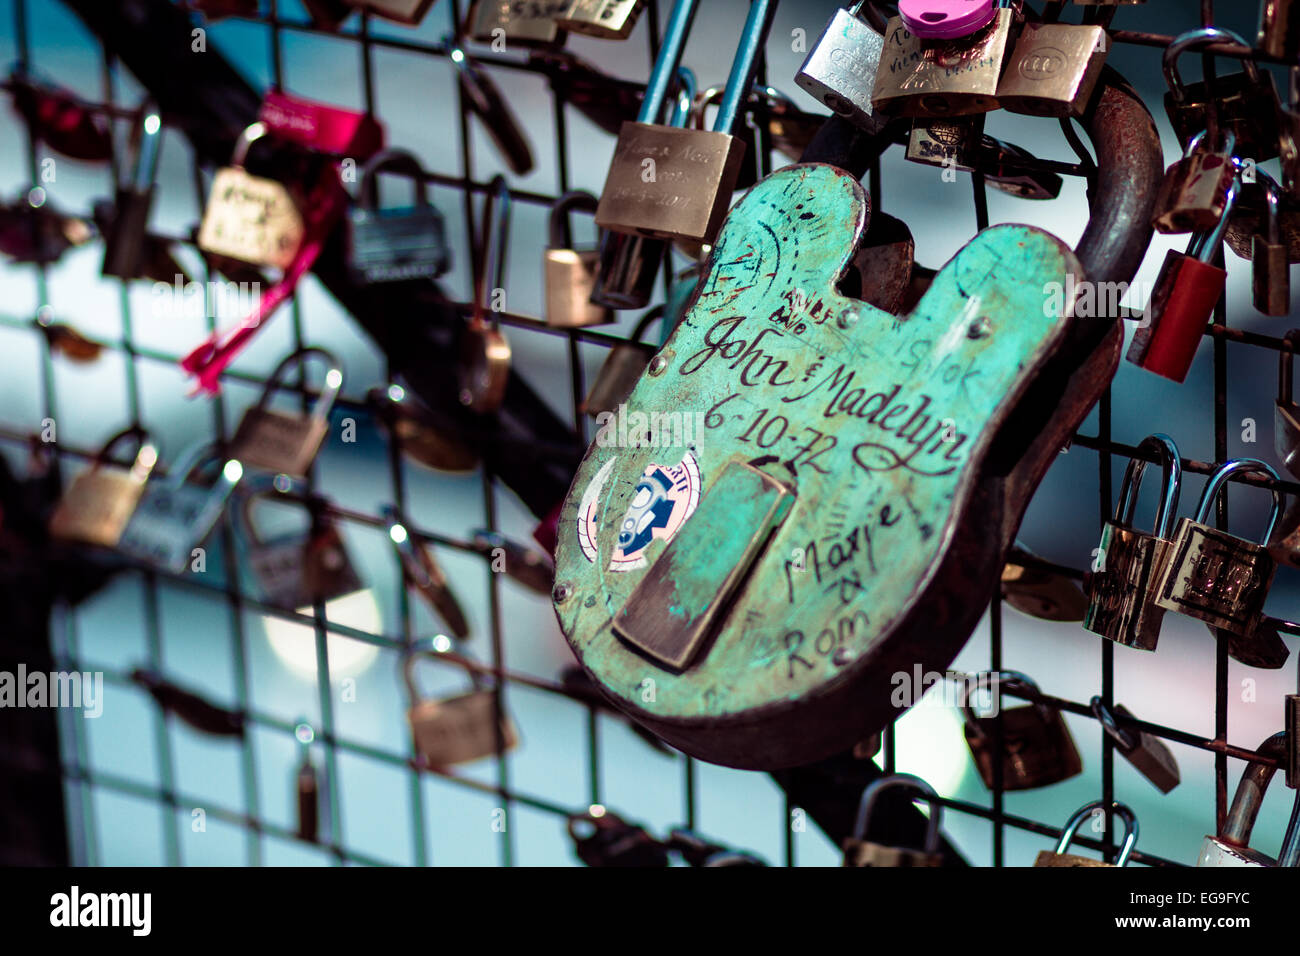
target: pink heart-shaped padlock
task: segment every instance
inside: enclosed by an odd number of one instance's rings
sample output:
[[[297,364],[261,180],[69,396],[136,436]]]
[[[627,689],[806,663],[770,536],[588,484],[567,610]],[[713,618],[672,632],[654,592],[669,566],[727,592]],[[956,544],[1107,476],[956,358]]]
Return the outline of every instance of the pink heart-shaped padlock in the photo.
[[[997,3],[993,0],[900,0],[899,13],[905,25],[914,35],[926,39],[951,39],[965,37],[988,25],[996,15]]]

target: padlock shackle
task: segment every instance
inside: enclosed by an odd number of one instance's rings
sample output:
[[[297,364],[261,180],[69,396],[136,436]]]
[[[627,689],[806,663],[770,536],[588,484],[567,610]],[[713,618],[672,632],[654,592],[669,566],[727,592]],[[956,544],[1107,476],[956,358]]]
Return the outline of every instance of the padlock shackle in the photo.
[[[111,436],[98,451],[93,460],[92,468],[97,468],[114,462],[110,455],[114,448],[123,442],[134,441],[136,446],[136,455],[128,468],[133,479],[142,482],[148,478],[157,463],[159,455],[158,448],[145,429],[137,425],[133,425]]]
[[[426,647],[422,648],[410,647],[402,656],[399,666],[400,673],[407,690],[412,706],[430,698],[423,697],[415,677],[415,665],[421,657],[455,664],[464,668],[470,677],[473,690],[478,691],[495,688],[491,686],[477,668],[471,657],[465,651],[445,652]]]
[[[1137,448],[1138,452],[1148,451],[1159,455],[1162,468],[1162,484],[1164,491],[1157,513],[1154,531],[1156,537],[1168,539],[1176,516],[1182,481],[1182,468],[1179,450],[1171,437],[1161,432],[1146,437]],[[1121,495],[1115,513],[1115,522],[1132,529],[1138,494],[1147,463],[1144,458],[1136,457],[1129,460],[1121,486]]]
[[[1090,703],[1090,708],[1094,716],[1100,723],[1105,733],[1113,739],[1122,752],[1129,752],[1135,749],[1139,741],[1134,739],[1131,733],[1119,725],[1118,717],[1106,706],[1103,698],[1099,695],[1091,698]]]
[[[412,178],[416,206],[430,207],[427,181],[424,170],[418,158],[410,151],[399,149],[388,149],[375,154],[363,167],[359,191],[359,203],[363,209],[374,211],[379,209],[378,173],[382,171],[400,172]]]
[[[1291,329],[1283,338],[1284,348],[1279,351],[1279,403],[1293,404],[1293,367],[1296,341],[1300,339],[1300,329]]]
[[[475,260],[475,314],[480,320],[489,310],[489,287],[487,283],[488,274],[492,276],[491,289],[504,289],[512,202],[508,184],[504,176],[497,174],[489,183],[484,209],[482,226],[478,238]],[[492,329],[499,328],[499,321],[493,312]]]
[[[1139,833],[1139,825],[1135,814],[1129,807],[1117,801],[1111,804],[1110,810],[1124,822],[1126,835],[1115,863],[1116,868],[1126,866],[1135,847]],[[1103,801],[1093,801],[1080,808],[1068,821],[1054,852],[1059,856],[1066,853],[1080,826],[1094,811],[1104,809],[1106,805]]]
[[[223,454],[215,442],[202,442],[191,446],[179,456],[175,465],[169,472],[170,483],[175,487],[181,487],[202,471],[204,467],[214,461],[222,463],[214,488],[223,484],[228,486],[223,494],[227,496],[233,491],[242,476],[242,463],[237,476],[233,481],[228,476],[226,466],[233,459]]]
[[[1239,46],[1250,47],[1243,37],[1232,31],[1217,27],[1204,27],[1181,34],[1167,47],[1163,55],[1162,64],[1165,79],[1170,88],[1175,103],[1182,104],[1186,99],[1186,90],[1176,63],[1183,52],[1209,45],[1216,42],[1232,42]],[[1252,58],[1240,58],[1250,80],[1257,85],[1260,80],[1260,74]]]
[[[234,510],[238,516],[238,524],[249,545],[255,547],[262,547],[267,543],[256,530],[251,511],[254,500],[261,498],[276,500],[277,495],[285,497],[286,503],[303,507],[309,512],[311,525],[316,526],[319,506],[314,507],[311,502],[288,497],[291,493],[306,494],[306,484],[290,477],[288,486],[282,489],[276,484],[281,476],[273,476],[263,473],[256,473],[240,487],[237,499],[238,503]]]
[[[1298,791],[1293,805],[1293,809],[1277,859],[1278,868],[1293,868],[1300,867],[1300,791]]]
[[[937,794],[929,784],[915,775],[899,773],[877,779],[867,786],[861,798],[855,821],[853,836],[859,840],[865,839],[872,812],[881,793],[891,789],[906,789],[914,792],[913,801],[920,800],[930,803],[931,809],[926,832],[924,852],[928,854],[941,853],[940,830],[943,809]]]
[[[741,34],[735,57],[726,84],[726,89],[712,128],[714,132],[731,134],[736,124],[742,103],[748,98],[757,73],[758,58],[765,46],[777,8],[778,0],[751,0],[749,12]]]
[[[324,386],[310,413],[313,419],[326,420],[343,386],[343,371],[342,364],[332,352],[317,346],[308,346],[300,349],[285,357],[271,374],[256,405],[257,409],[265,409],[277,388],[281,387],[283,376],[292,368],[313,357],[320,358],[328,363]]]
[[[977,685],[987,678],[991,678],[990,688],[996,695],[998,713],[1002,713],[1002,686],[1005,684],[1013,687],[1018,686],[1029,691],[1030,703],[1045,719],[1049,719],[1054,709],[1043,701],[1039,685],[1027,675],[1019,671],[1003,670],[997,672],[985,671],[975,675]],[[960,704],[966,726],[982,737],[987,735],[977,722],[981,719],[974,713],[974,708],[969,699],[969,683],[962,689]]]
[[[550,211],[548,222],[548,242],[551,249],[567,248],[571,240],[567,218],[570,212],[577,211],[594,214],[599,204],[598,198],[589,192],[582,190],[572,190],[560,196]]]
[[[677,73],[698,6],[698,0],[676,0],[668,18],[660,50],[647,83],[644,97],[637,121],[644,124],[655,124],[666,99],[673,77]]]
[[[1229,461],[1220,467],[1211,477],[1202,494],[1194,520],[1203,526],[1209,523],[1211,510],[1218,496],[1223,490],[1229,478],[1236,473],[1254,473],[1270,478],[1275,482],[1281,482],[1280,478],[1273,468],[1262,460],[1245,458]],[[1273,507],[1269,524],[1260,543],[1266,543],[1271,539],[1281,511],[1282,495],[1275,487],[1272,491]]]
[[[161,156],[161,144],[163,129],[161,116],[156,104],[150,96],[141,103],[139,125],[132,130],[131,147],[134,157],[130,186],[133,191],[142,193],[148,190],[155,184]]]
[[[1236,790],[1230,808],[1218,837],[1223,842],[1239,847],[1249,846],[1252,831],[1269,785],[1277,769],[1275,764],[1254,761],[1247,766]],[[1284,731],[1271,735],[1256,749],[1259,755],[1285,761],[1287,749],[1287,735]]]
[[[259,121],[251,124],[242,131],[235,144],[231,159],[231,166],[240,169],[244,168],[248,152],[251,147],[256,141],[265,137],[270,133],[265,124]]]
[[[1209,264],[1222,243],[1242,186],[1241,177],[1238,173],[1233,178],[1224,200],[1224,210],[1214,228],[1207,233],[1195,234],[1187,250],[1187,255],[1205,264]]]
[[[1227,155],[1234,164],[1240,166],[1240,161],[1235,155],[1237,137],[1235,131],[1229,128],[1224,131],[1224,148],[1222,152]],[[1183,156],[1184,159],[1189,158],[1199,147],[1204,141],[1209,132],[1208,128],[1196,134],[1189,142]]]
[[[1256,168],[1255,172],[1257,180],[1261,182],[1265,196],[1266,206],[1266,238],[1270,245],[1282,245],[1281,207],[1283,192],[1277,181],[1266,171]]]
[[[416,588],[435,612],[444,619],[453,638],[462,643],[470,637],[469,625],[444,572],[423,540],[417,542],[403,514],[393,505],[385,505],[381,510],[381,515],[389,527],[389,537],[394,546],[402,568],[404,583]]]

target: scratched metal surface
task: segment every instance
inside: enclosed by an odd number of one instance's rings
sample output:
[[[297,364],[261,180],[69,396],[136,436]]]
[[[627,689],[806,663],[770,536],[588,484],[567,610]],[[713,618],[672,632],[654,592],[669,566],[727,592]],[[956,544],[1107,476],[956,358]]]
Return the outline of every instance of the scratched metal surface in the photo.
[[[963,465],[983,448],[997,422],[1069,323],[1046,314],[1044,288],[1078,266],[1072,252],[1056,239],[1028,226],[996,226],[979,235],[945,267],[912,316],[902,320],[833,291],[866,220],[866,201],[859,183],[826,165],[782,169],[750,191],[726,222],[699,297],[662,352],[667,370],[642,379],[613,432],[630,437],[645,429],[630,413],[703,415],[705,428],[691,441],[650,448],[592,444],[563,509],[556,581],[571,583],[572,595],[556,604],[561,626],[583,662],[633,715],[670,721],[753,716],[756,709],[817,694],[865,667],[933,572],[973,485]],[[767,469],[796,484],[798,499],[716,637],[684,673],[672,674],[634,652],[611,633],[610,621],[691,507],[692,455],[705,493],[727,459],[778,457]],[[661,507],[632,554],[617,539],[644,474],[655,475],[654,465],[672,482],[672,509]],[[990,333],[974,339],[967,332],[985,319]],[[637,531],[646,513],[639,501],[632,514]],[[795,571],[802,548],[806,571]]]

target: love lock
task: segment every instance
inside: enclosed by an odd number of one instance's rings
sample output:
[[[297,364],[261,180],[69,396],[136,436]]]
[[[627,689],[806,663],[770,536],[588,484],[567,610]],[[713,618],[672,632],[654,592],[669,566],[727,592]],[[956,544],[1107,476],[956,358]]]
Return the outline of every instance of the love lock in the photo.
[[[112,437],[102,448],[89,469],[78,474],[61,497],[50,519],[49,528],[53,537],[112,548],[116,547],[143,493],[158,456],[157,450],[143,430],[132,427]],[[133,465],[125,467],[112,463],[109,456],[118,443],[132,440],[137,443],[138,450]]]
[[[407,654],[402,663],[402,675],[411,703],[408,714],[415,752],[424,767],[441,769],[512,751],[518,745],[518,736],[513,723],[503,711],[498,716],[496,691],[488,686],[476,670],[468,668],[474,687],[469,693],[441,699],[423,698],[415,681],[414,666],[419,657],[438,659],[443,656],[431,651],[423,651]]]
[[[256,405],[246,412],[232,441],[231,455],[248,467],[298,478],[304,478],[315,459],[328,432],[330,414],[343,383],[342,364],[328,351],[313,347],[298,350],[284,359],[270,376]],[[276,411],[267,407],[285,374],[292,368],[313,357],[321,359],[328,363],[324,386],[309,415]]]
[[[248,552],[248,563],[267,603],[291,610],[298,610],[329,602],[362,589],[363,585],[351,561],[344,541],[337,528],[325,513],[325,499],[314,498],[303,504],[311,514],[311,524],[305,529],[278,536],[268,542],[261,537],[252,518],[252,503],[273,493],[266,484],[252,486],[242,498],[239,514]]]

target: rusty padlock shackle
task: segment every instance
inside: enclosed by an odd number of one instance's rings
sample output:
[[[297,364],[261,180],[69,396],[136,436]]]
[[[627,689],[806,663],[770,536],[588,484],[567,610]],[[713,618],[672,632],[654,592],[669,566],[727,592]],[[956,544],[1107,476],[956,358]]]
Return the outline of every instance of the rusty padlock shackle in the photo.
[[[401,149],[386,149],[377,153],[368,160],[362,170],[357,203],[364,209],[375,212],[379,208],[378,173],[388,171],[398,172],[409,176],[412,180],[416,205],[423,207],[431,206],[429,195],[429,183],[422,165],[413,152]]]
[[[552,207],[548,220],[548,243],[552,249],[567,248],[572,237],[565,238],[569,228],[567,218],[572,210],[594,214],[599,204],[598,198],[586,190],[572,190],[560,196]]]
[[[1202,27],[1179,35],[1165,50],[1162,61],[1164,75],[1176,103],[1181,104],[1186,101],[1186,88],[1183,83],[1177,65],[1178,58],[1184,52],[1218,42],[1230,42],[1247,48],[1251,46],[1238,33],[1218,27]],[[1240,59],[1251,82],[1257,85],[1261,78],[1257,65],[1249,56]]]
[[[1181,490],[1182,468],[1179,450],[1171,437],[1161,432],[1146,437],[1137,448],[1138,453],[1149,451],[1159,454],[1162,470],[1162,482],[1164,493],[1158,508],[1153,534],[1159,538],[1168,538],[1175,519]],[[1114,516],[1115,523],[1132,529],[1137,499],[1145,469],[1148,463],[1143,457],[1133,457],[1128,463],[1121,485],[1121,494]]]
[[[937,793],[928,783],[915,775],[900,773],[880,778],[869,784],[863,792],[855,819],[853,839],[865,840],[873,809],[881,793],[891,789],[906,789],[914,792],[913,802],[921,800],[930,804],[931,810],[928,821],[923,851],[930,855],[942,853],[940,831],[943,809]]]
[[[1202,494],[1194,521],[1199,524],[1208,524],[1210,517],[1210,511],[1215,501],[1224,488],[1230,476],[1239,472],[1251,472],[1271,478],[1275,482],[1281,482],[1280,478],[1274,469],[1266,463],[1257,459],[1235,459],[1224,464],[1212,475]],[[1266,543],[1271,539],[1281,511],[1282,501],[1282,492],[1272,488],[1273,506],[1270,522],[1260,543]]]
[[[1050,719],[1055,709],[1044,701],[1038,684],[1026,674],[1018,671],[1004,670],[998,672],[984,671],[974,675],[977,684],[991,677],[990,690],[996,692],[999,710],[1001,710],[1002,684],[1028,691],[1030,703],[1044,719]],[[960,703],[964,719],[968,727],[977,734],[984,737],[988,736],[978,723],[979,719],[969,698],[969,681],[962,688]]]
[[[110,456],[113,449],[123,442],[133,440],[136,444],[136,454],[132,463],[128,467],[132,479],[143,482],[149,477],[159,458],[158,447],[152,440],[147,430],[140,426],[133,425],[111,436],[101,447],[92,460],[92,469],[115,463]]]
[[[264,410],[277,389],[282,387],[281,380],[289,369],[300,364],[310,358],[320,358],[328,363],[324,386],[310,413],[311,418],[319,420],[327,420],[342,387],[344,378],[342,364],[332,352],[318,346],[310,346],[299,349],[283,359],[269,377],[255,407]]]
[[[1236,790],[1221,832],[1216,835],[1221,841],[1237,847],[1248,847],[1253,829],[1267,790],[1277,768],[1275,763],[1251,761],[1246,768]],[[1284,761],[1287,749],[1287,734],[1279,731],[1265,740],[1257,749],[1258,755]]]
[[[1138,840],[1139,826],[1135,813],[1126,805],[1116,801],[1110,805],[1110,810],[1125,823],[1125,838],[1115,864],[1116,868],[1126,866]],[[1106,809],[1106,804],[1101,800],[1088,803],[1075,812],[1067,822],[1054,852],[1059,856],[1066,853],[1082,823],[1095,811]]]

